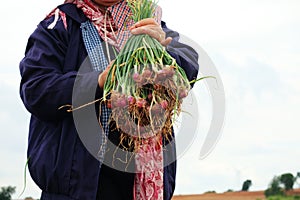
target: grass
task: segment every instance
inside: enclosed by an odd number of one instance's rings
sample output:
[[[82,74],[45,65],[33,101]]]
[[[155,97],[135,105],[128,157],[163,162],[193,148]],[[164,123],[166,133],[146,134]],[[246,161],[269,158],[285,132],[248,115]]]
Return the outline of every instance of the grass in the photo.
[[[267,200],[300,200],[300,196],[296,195],[298,196],[276,196],[268,197]]]

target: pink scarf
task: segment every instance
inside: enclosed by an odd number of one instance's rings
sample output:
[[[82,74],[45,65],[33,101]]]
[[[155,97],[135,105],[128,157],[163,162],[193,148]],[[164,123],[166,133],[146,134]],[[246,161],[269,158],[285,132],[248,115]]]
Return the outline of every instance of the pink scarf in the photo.
[[[163,160],[162,139],[162,135],[151,137],[143,140],[135,155],[136,172],[133,191],[134,191],[134,200],[163,200]],[[134,24],[133,20],[127,17],[131,15],[131,11],[125,0],[104,10],[99,9],[99,7],[90,0],[66,0],[65,3],[75,3],[83,12],[91,21],[97,29],[100,36],[103,40],[114,46],[119,50],[123,47],[130,35],[128,28]],[[55,16],[53,23],[49,25],[50,30],[55,26],[60,17],[66,29],[67,29],[66,15],[57,8],[46,17]],[[156,22],[160,23],[161,19],[161,11],[160,7],[157,7],[155,15]]]
[[[89,0],[67,0],[63,3],[71,3],[76,4],[78,8],[79,8],[83,11],[87,18],[91,20],[91,21],[97,29],[99,34],[102,39],[110,44],[120,50],[124,45],[131,34],[128,29],[134,24],[133,20],[129,16],[131,15],[131,11],[128,5],[126,0],[122,0],[122,1],[110,7],[105,10],[98,7],[93,1]],[[67,28],[66,18],[65,14],[57,8],[52,11],[47,17],[54,15],[56,20],[52,23],[49,27],[53,28],[57,22],[60,16],[64,24],[65,28]],[[160,24],[161,20],[161,16],[162,14],[161,9],[158,5],[155,13],[155,17],[156,21]]]
[[[158,135],[153,137],[148,138],[143,141],[136,153],[135,159],[136,167],[136,172],[134,184],[134,200],[163,200],[163,161],[162,136]]]

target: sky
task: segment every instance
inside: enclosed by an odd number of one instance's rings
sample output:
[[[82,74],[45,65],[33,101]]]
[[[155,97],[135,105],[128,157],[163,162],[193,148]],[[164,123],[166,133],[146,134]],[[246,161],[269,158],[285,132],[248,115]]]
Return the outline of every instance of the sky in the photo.
[[[210,94],[204,82],[197,83],[193,91],[197,100],[199,115],[199,127],[193,143],[178,161],[176,194],[195,194],[213,190],[223,192],[229,189],[240,190],[245,179],[251,179],[253,184],[250,190],[263,190],[267,188],[270,181],[274,176],[287,172],[295,174],[300,171],[300,150],[299,146],[300,140],[299,116],[300,110],[300,12],[300,1],[294,0],[187,0],[183,3],[179,0],[160,0],[159,3],[163,9],[163,19],[171,29],[175,30],[186,36],[199,45],[209,56],[221,77],[225,89],[226,103],[225,121],[219,140],[211,153],[203,159],[198,158],[210,123],[213,110]],[[20,0],[3,2],[0,16],[1,24],[0,95],[0,156],[1,160],[0,171],[0,186],[16,185],[17,191],[13,197],[17,198],[23,187],[29,119],[30,115],[23,106],[18,93],[20,78],[18,65],[23,56],[28,37],[33,31],[40,20],[57,5],[63,2],[57,0],[47,1]],[[27,186],[25,192],[21,197],[32,196],[38,199],[40,191],[27,174]]]

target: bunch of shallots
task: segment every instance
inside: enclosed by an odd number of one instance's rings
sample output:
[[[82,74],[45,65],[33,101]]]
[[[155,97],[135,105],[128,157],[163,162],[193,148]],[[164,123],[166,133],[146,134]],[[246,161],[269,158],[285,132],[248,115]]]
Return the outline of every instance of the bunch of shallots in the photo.
[[[108,107],[112,109],[111,120],[115,122],[117,129],[122,133],[123,137],[127,137],[136,140],[149,137],[158,134],[167,135],[171,133],[172,123],[172,117],[179,114],[182,99],[187,96],[190,89],[190,83],[184,71],[176,62],[176,61],[157,40],[147,35],[134,35],[130,37],[110,68],[104,87],[104,91],[103,100]],[[134,21],[138,21],[145,18],[153,17],[153,12],[156,5],[152,1],[146,0],[129,1],[133,14]],[[143,13],[149,14],[144,16]]]

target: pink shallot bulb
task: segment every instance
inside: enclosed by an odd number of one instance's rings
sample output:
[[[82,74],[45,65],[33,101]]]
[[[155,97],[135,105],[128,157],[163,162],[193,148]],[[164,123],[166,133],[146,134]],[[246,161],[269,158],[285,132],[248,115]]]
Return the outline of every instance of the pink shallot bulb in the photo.
[[[166,100],[162,100],[160,103],[160,104],[162,107],[162,108],[166,110],[168,106],[168,102]]]

